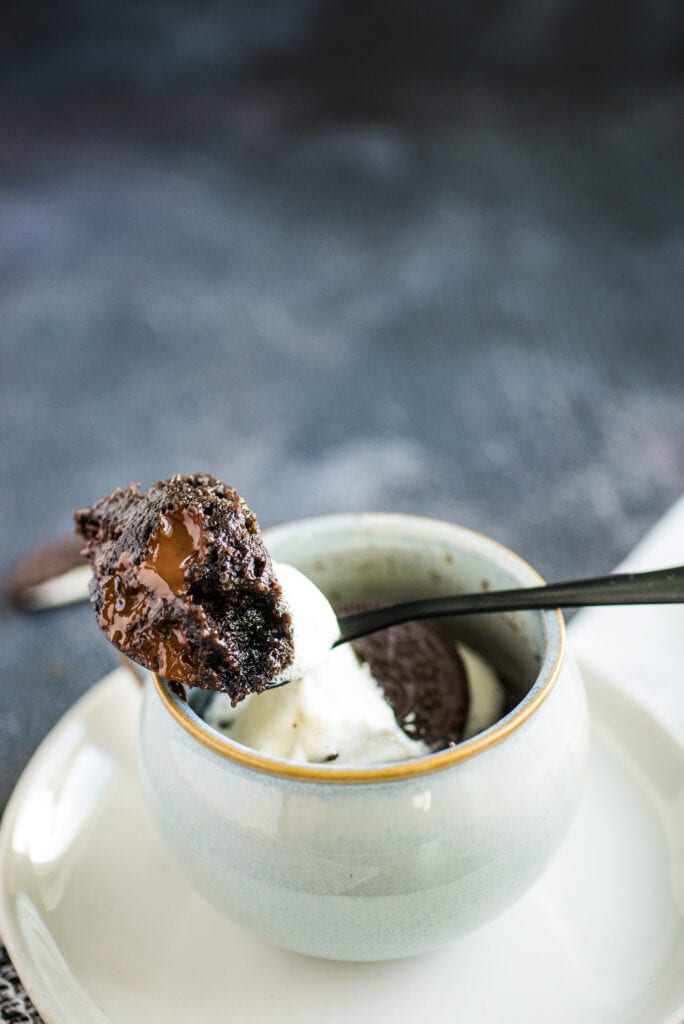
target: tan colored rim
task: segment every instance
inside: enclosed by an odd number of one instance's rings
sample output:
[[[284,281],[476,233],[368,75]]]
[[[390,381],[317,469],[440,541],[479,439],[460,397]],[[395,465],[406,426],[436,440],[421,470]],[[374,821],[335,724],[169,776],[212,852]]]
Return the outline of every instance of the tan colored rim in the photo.
[[[421,758],[375,767],[342,767],[302,764],[274,759],[222,737],[205,725],[187,704],[171,693],[158,675],[153,673],[154,686],[163,706],[182,728],[205,747],[239,765],[266,774],[292,780],[334,784],[381,783],[419,776],[442,770],[468,759],[497,744],[519,728],[532,716],[549,695],[558,677],[564,660],[566,640],[564,619],[559,609],[549,614],[555,614],[559,630],[559,643],[556,658],[543,681],[536,680],[522,704],[494,727],[457,746]],[[499,542],[469,528],[458,526],[459,529],[498,547],[530,573],[542,585],[545,581],[526,561]],[[446,521],[430,520],[441,525],[457,526]],[[405,519],[416,518],[424,522],[427,517],[396,516]],[[276,526],[275,532],[295,523]],[[296,522],[307,523],[305,518]]]

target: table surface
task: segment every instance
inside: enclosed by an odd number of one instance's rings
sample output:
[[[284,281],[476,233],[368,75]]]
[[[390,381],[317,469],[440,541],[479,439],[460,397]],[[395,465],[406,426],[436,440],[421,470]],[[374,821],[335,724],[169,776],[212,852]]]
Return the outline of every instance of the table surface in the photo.
[[[388,76],[366,91],[308,66],[253,63],[228,80],[174,82],[174,88],[19,90],[0,107],[0,423],[0,573],[25,546],[71,529],[71,511],[134,479],[146,485],[173,472],[213,471],[244,494],[264,525],[316,512],[390,509],[442,517],[484,530],[521,552],[549,579],[609,571],[684,489],[684,382],[681,161],[684,90],[674,79],[645,77],[602,90],[517,88],[410,72]],[[28,617],[3,606],[0,614],[3,714],[0,718],[0,809],[36,744],[74,699],[115,663],[86,605]],[[30,71],[40,86],[40,61]]]

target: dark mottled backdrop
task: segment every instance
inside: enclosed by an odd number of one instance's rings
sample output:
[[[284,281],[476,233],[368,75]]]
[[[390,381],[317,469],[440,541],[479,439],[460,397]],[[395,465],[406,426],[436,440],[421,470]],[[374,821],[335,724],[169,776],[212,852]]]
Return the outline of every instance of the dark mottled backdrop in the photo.
[[[70,529],[71,510],[130,480],[149,482],[175,471],[212,470],[244,492],[264,524],[321,511],[391,508],[445,517],[483,529],[518,549],[550,577],[608,571],[684,488],[684,349],[682,345],[682,85],[675,73],[684,15],[677,3],[386,3],[85,3],[7,5],[0,54],[0,105],[1,570],[27,544]],[[67,706],[115,662],[86,607],[29,618],[3,608],[0,807],[34,746]]]

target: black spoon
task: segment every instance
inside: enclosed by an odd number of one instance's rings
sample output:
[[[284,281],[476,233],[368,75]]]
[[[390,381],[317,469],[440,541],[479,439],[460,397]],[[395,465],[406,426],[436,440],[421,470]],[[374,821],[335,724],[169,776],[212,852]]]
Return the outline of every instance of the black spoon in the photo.
[[[340,634],[333,647],[397,624],[413,620],[470,614],[595,606],[684,603],[684,565],[667,569],[638,573],[618,574],[536,587],[453,595],[416,600],[339,616]]]
[[[453,595],[415,600],[338,616],[339,635],[333,647],[408,621],[460,615],[594,606],[684,603],[684,565],[667,569],[636,573],[618,574],[536,587]],[[271,684],[268,689],[275,689],[285,685],[292,680],[286,679]]]

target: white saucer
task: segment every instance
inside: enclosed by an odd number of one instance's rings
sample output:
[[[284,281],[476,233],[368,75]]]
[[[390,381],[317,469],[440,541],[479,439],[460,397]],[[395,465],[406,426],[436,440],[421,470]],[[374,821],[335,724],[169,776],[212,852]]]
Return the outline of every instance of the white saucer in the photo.
[[[192,891],[170,860],[146,812],[137,773],[135,747],[139,694],[122,668],[98,683],[56,726],[30,762],[7,809],[0,833],[0,931],[24,984],[47,1024],[322,1024],[347,1024],[351,1020],[398,1024],[435,1020],[439,1014],[469,1024],[681,1024],[684,1006],[684,748],[645,711],[595,674],[587,678],[593,722],[593,751],[586,795],[573,831],[542,881],[516,906],[479,932],[431,955],[391,963],[347,964],[308,959],[273,948],[229,923]]]

